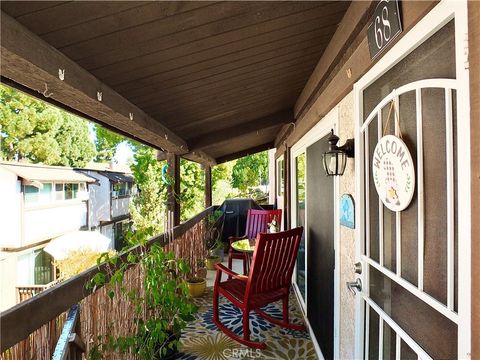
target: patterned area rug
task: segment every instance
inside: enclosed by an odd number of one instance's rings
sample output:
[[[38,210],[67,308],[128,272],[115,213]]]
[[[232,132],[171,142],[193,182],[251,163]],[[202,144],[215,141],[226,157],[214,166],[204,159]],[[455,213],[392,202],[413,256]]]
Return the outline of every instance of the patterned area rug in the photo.
[[[212,306],[213,290],[210,286],[202,297],[194,299],[199,308],[196,318],[182,333],[182,347],[177,359],[190,360],[198,359],[203,360],[259,359],[283,359],[287,360],[300,359],[318,359],[308,332],[285,329],[270,323],[253,312],[250,313],[250,322],[251,338],[256,341],[264,341],[268,345],[265,350],[251,349],[233,340],[218,330],[212,319],[213,311]],[[242,313],[226,299],[220,295],[220,321],[238,334],[242,334]],[[302,316],[295,296],[291,292],[289,304],[290,309],[289,316],[291,322],[301,322]],[[272,317],[282,318],[281,301],[267,306],[262,309]]]

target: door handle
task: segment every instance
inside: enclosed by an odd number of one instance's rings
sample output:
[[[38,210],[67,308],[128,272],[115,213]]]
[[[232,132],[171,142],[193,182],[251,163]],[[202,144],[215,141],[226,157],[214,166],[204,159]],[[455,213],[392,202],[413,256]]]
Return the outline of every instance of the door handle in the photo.
[[[362,291],[362,283],[360,278],[357,278],[355,282],[346,282],[347,287],[350,292],[354,295],[356,295],[357,291],[360,292]]]

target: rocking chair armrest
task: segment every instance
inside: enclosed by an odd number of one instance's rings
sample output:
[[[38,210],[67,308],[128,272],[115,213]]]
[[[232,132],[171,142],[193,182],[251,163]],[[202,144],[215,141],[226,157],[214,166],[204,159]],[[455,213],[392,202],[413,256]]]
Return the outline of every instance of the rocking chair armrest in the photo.
[[[217,270],[217,275],[219,272],[223,272],[231,276],[236,279],[243,281],[247,281],[248,280],[248,276],[239,274],[228,268],[222,264],[216,264],[215,266]]]
[[[247,238],[247,237],[245,234],[244,236],[240,236],[238,237],[234,236],[230,236],[228,239],[230,243],[230,244],[236,241],[243,240]]]

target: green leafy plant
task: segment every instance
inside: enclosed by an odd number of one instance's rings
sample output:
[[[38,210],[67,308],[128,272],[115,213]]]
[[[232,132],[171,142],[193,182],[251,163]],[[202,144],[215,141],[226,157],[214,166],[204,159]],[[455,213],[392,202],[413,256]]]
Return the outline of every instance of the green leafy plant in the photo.
[[[221,240],[221,235],[222,237],[224,215],[221,210],[216,210],[211,214],[206,217],[206,226],[205,233],[207,248],[210,250],[214,250],[223,248],[225,246]]]
[[[158,244],[149,245],[143,244],[127,255],[111,257],[106,252],[97,260],[98,264],[104,261],[108,264],[106,273],[102,272],[97,273],[90,282],[89,287],[95,289],[103,285],[107,286],[107,294],[114,302],[116,297],[124,295],[134,306],[136,332],[126,336],[117,336],[108,335],[98,338],[99,342],[93,347],[89,354],[89,359],[100,359],[107,350],[122,353],[136,353],[141,359],[161,359],[175,352],[179,344],[181,331],[194,317],[197,307],[191,302],[186,277],[190,272],[190,268],[184,260],[175,259],[174,252],[167,252]],[[143,289],[129,289],[123,283],[125,273],[131,266],[139,266],[143,279]]]

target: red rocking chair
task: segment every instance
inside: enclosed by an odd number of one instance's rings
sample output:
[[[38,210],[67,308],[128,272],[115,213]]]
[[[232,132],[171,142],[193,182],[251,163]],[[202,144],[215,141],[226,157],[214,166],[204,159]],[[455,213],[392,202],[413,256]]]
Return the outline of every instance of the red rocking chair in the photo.
[[[300,324],[293,324],[289,322],[288,311],[288,301],[292,275],[303,230],[302,226],[288,231],[269,234],[261,233],[257,236],[252,265],[248,276],[238,274],[221,264],[216,264],[217,273],[214,287],[213,308],[213,321],[220,330],[233,339],[249,347],[262,349],[266,348],[266,343],[250,340],[249,314],[252,309],[260,316],[274,324],[287,328],[297,330],[305,330],[304,326]],[[220,293],[243,312],[243,337],[236,334],[221,323],[219,319],[219,297]],[[283,320],[276,319],[262,311],[261,307],[282,299],[283,307]],[[231,279],[221,282],[222,273],[227,274]]]
[[[268,223],[271,223],[274,218],[276,219],[279,229],[281,225],[282,210],[265,210],[249,209],[247,215],[246,234],[240,237],[229,237],[230,244],[236,241],[244,239],[252,239],[256,238],[258,233],[267,233]],[[230,246],[228,257],[228,267],[232,270],[232,259],[239,259],[243,260],[243,273],[247,273],[247,259],[244,253],[235,250]]]

